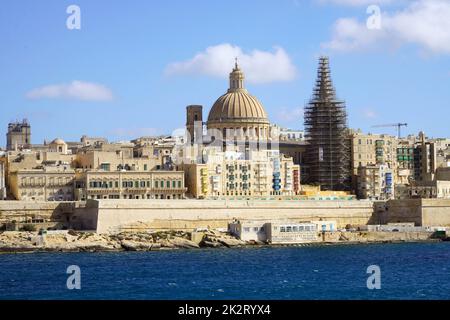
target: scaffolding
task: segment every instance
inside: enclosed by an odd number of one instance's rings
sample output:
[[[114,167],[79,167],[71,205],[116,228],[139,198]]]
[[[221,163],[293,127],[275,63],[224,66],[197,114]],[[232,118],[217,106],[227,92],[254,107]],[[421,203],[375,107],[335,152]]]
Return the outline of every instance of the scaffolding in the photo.
[[[329,61],[328,57],[320,57],[317,79],[312,98],[306,107],[304,116],[306,137],[309,143],[306,153],[306,164],[309,169],[308,179],[308,183],[316,184],[320,185],[322,190],[349,190],[350,186],[351,169],[350,154],[350,142],[348,133],[346,107],[344,101],[341,101],[336,98],[336,92],[330,74]]]

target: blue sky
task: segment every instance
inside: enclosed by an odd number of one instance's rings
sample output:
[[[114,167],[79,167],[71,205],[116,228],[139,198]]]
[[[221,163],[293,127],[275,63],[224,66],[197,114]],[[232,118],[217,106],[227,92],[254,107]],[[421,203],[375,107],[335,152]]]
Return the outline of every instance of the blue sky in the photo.
[[[5,1],[0,5],[0,134],[5,135],[8,122],[26,117],[32,123],[33,143],[60,137],[68,141],[80,140],[81,135],[105,136],[112,140],[124,140],[142,135],[170,133],[184,125],[186,104],[203,104],[205,118],[213,103],[228,87],[227,73],[231,70],[236,52],[249,79],[246,86],[264,105],[272,122],[291,128],[303,128],[302,108],[310,97],[316,76],[317,60],[322,53],[330,56],[333,79],[339,97],[347,102],[350,127],[370,132],[395,134],[395,128],[375,129],[371,125],[400,122],[406,122],[410,125],[404,132],[413,134],[423,129],[429,136],[440,137],[450,136],[450,24],[450,1],[436,0],[378,0],[381,13],[381,30],[367,30],[366,24],[368,4],[378,1],[354,0],[232,0],[222,1],[202,0],[136,1],[77,0]],[[66,26],[66,8],[73,3],[81,8],[81,30],[69,30]]]

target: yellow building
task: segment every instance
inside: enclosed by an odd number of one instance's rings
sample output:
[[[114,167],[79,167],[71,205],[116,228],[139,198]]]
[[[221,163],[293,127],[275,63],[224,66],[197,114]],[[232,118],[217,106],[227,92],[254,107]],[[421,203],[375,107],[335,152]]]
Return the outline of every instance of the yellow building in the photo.
[[[203,198],[236,196],[253,197],[263,197],[277,195],[296,195],[300,187],[300,170],[299,166],[294,164],[291,158],[270,150],[252,151],[249,158],[246,158],[243,153],[235,151],[221,151],[220,148],[206,148],[204,151],[204,163],[198,164],[193,163],[181,166],[185,172],[186,182],[190,195],[196,198]]]
[[[184,199],[186,190],[184,180],[184,172],[180,171],[113,171],[109,172],[103,171],[88,171],[78,173],[75,185],[76,200],[99,199]]]
[[[16,200],[31,201],[74,201],[74,182],[75,174],[74,170],[69,169],[65,170],[61,168],[50,168],[48,167],[43,169],[25,170],[19,170],[10,173],[10,191]]]
[[[140,157],[134,157],[134,144],[105,144],[98,148],[91,148],[91,147],[80,150],[76,156],[76,168],[86,170],[91,170],[114,171],[120,170],[135,171],[147,171],[154,170],[159,165],[161,165],[161,158],[157,155],[155,156],[151,155]]]
[[[358,167],[362,167],[378,165],[384,165],[393,170],[394,178],[394,184],[401,184],[408,180],[410,176],[414,174],[413,169],[409,168],[410,164],[402,161],[402,170],[398,170],[398,147],[399,141],[397,137],[383,134],[363,134],[360,130],[350,132],[351,148],[352,174],[352,183],[354,190],[357,190]]]
[[[364,199],[385,200],[394,198],[393,170],[386,165],[366,165],[358,168],[357,193],[359,198]]]

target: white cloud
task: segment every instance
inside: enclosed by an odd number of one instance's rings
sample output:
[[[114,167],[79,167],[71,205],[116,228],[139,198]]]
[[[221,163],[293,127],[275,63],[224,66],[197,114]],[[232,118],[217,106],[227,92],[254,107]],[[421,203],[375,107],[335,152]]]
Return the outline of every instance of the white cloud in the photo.
[[[32,99],[40,99],[44,98],[57,99],[65,99],[89,101],[108,101],[113,99],[113,95],[110,89],[103,85],[75,80],[68,84],[57,84],[49,85],[37,88],[30,91],[26,94],[27,98]]]
[[[289,81],[295,78],[297,72],[295,67],[292,63],[290,58],[283,48],[279,47],[275,47],[273,52],[254,50],[248,53],[244,53],[240,47],[225,43],[209,47],[204,51],[196,54],[193,58],[185,61],[172,63],[168,65],[165,71],[166,75],[189,74],[197,74],[223,78],[227,77],[234,65],[235,58],[237,57],[240,65],[245,73],[247,80],[252,83],[267,83],[279,81]]]
[[[381,17],[381,30],[369,30],[366,26],[366,22],[361,22],[353,18],[344,18],[337,20],[333,28],[333,35],[331,40],[323,45],[326,48],[339,51],[349,51],[388,47],[394,48],[400,46],[410,44],[414,44],[419,46],[427,52],[438,54],[450,54],[450,1],[440,0],[418,0],[411,3],[404,9],[393,14],[383,13]]]
[[[304,113],[304,108],[300,107],[291,109],[285,108],[281,108],[278,112],[276,116],[278,120],[285,122],[292,122],[299,121],[303,119]]]
[[[377,118],[377,113],[373,110],[370,108],[364,108],[362,111],[363,116],[368,119],[372,119]]]

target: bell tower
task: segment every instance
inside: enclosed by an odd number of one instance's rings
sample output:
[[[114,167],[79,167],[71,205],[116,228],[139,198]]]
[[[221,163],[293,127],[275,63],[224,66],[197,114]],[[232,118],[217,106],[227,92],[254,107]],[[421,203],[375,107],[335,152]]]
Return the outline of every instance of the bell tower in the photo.
[[[186,128],[190,138],[191,143],[192,145],[195,141],[199,141],[199,137],[201,137],[203,133],[203,125],[202,110],[202,106],[200,105],[190,105],[186,107],[186,113],[187,117],[186,124]]]

